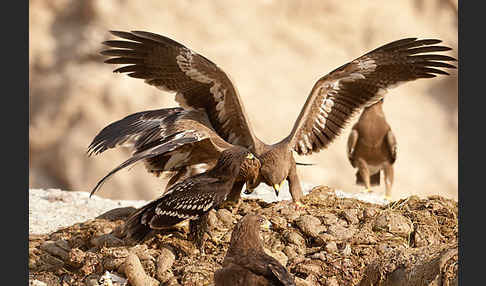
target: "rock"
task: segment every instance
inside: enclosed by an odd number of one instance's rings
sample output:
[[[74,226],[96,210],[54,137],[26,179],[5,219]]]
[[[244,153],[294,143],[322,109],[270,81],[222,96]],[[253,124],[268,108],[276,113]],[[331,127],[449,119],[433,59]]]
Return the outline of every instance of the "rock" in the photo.
[[[333,253],[338,251],[338,249],[337,244],[333,241],[328,243],[327,243],[325,247],[326,251],[330,253]]]
[[[114,247],[124,245],[124,241],[118,238],[111,234],[106,234],[96,237],[95,237],[91,240],[91,244],[97,247]]]
[[[349,224],[357,224],[359,223],[358,214],[358,210],[354,209],[347,209],[343,211],[342,210],[341,214],[346,220]]]
[[[338,219],[338,218],[335,214],[331,213],[326,213],[321,216],[322,223],[329,226],[329,225],[333,225],[337,223]]]
[[[342,249],[342,254],[345,256],[350,256],[352,252],[350,244],[346,244],[343,250]]]
[[[289,260],[292,260],[299,256],[298,255],[298,254],[294,248],[290,246],[285,246],[283,250],[284,254],[288,257]]]
[[[60,258],[64,261],[68,260],[68,252],[69,250],[64,249],[61,247],[59,247],[58,243],[57,243],[53,241],[48,241],[41,244],[40,249],[41,249],[51,254]]]
[[[60,259],[46,253],[45,253],[40,256],[40,257],[43,262],[44,262],[42,268],[46,271],[55,271],[62,268],[64,266],[64,262]]]
[[[313,216],[309,215],[304,215],[295,220],[297,225],[304,234],[313,237],[313,238],[318,237],[319,233],[320,233],[326,229],[325,227],[321,225],[321,221],[317,218]]]
[[[318,276],[320,272],[321,274],[322,268],[320,265],[313,263],[312,264],[312,260],[310,260],[303,263],[299,263],[296,267],[296,271],[302,273],[304,273],[308,275],[313,274],[311,275],[316,275]]]
[[[349,227],[345,227],[338,224],[330,225],[327,232],[337,240],[342,241],[347,240],[353,237],[353,236],[356,232],[356,228],[352,227],[354,226]]]
[[[173,251],[165,247],[160,249],[161,252],[157,258],[157,278],[163,283],[167,281],[168,279],[172,277],[173,276],[168,274],[171,273],[167,271],[170,270],[174,262],[176,257]]]
[[[318,259],[322,261],[327,261],[326,253],[322,251],[321,252],[315,253],[310,256],[311,259]]]
[[[411,221],[407,218],[399,214],[389,211],[384,211],[377,216],[374,222],[373,226],[373,230],[380,231],[387,231],[393,234],[395,234],[405,238],[408,238],[413,229]]]
[[[394,285],[399,286],[414,285],[421,286],[450,285],[456,281],[457,273],[457,266],[455,270],[453,265],[457,265],[458,255],[457,245],[441,245],[431,248],[407,249],[404,251],[391,251],[385,257],[377,259],[366,267],[363,277],[358,286],[377,286]]]
[[[218,227],[219,225],[219,220],[217,216],[215,211],[213,210],[211,210],[208,214],[208,222],[207,220],[208,228],[210,229],[214,229]]]
[[[130,253],[126,259],[123,266],[124,271],[127,278],[130,284],[134,286],[156,286],[160,284],[157,280],[147,275],[146,274],[138,257],[135,253]]]
[[[288,224],[287,220],[283,217],[279,216],[274,216],[269,219],[272,225],[272,229],[277,230],[284,230],[288,228]]]
[[[234,220],[230,211],[226,209],[219,209],[216,214],[219,219],[223,224],[226,227],[232,227],[234,222]]]
[[[86,256],[84,252],[78,248],[74,248],[70,250],[68,257],[67,264],[75,268],[79,268],[80,267],[84,264],[85,256]]]
[[[155,260],[155,259],[151,254],[148,249],[147,245],[143,244],[141,245],[136,245],[132,247],[129,249],[129,253],[133,253],[137,255],[140,260]]]
[[[103,261],[103,265],[104,269],[111,271],[116,270],[125,262],[126,258],[122,258],[108,257]]]
[[[365,219],[370,219],[375,217],[379,212],[379,210],[375,208],[368,208],[363,211],[363,215]]]
[[[47,284],[41,281],[37,280],[32,280],[30,281],[29,282],[29,286],[47,286]]]
[[[284,233],[284,237],[288,243],[290,243],[294,244],[299,247],[305,247],[306,243],[305,244],[305,240],[298,232],[292,231],[287,231],[285,232]]]
[[[325,286],[340,286],[335,276],[331,277],[330,276],[327,280],[326,278]]]

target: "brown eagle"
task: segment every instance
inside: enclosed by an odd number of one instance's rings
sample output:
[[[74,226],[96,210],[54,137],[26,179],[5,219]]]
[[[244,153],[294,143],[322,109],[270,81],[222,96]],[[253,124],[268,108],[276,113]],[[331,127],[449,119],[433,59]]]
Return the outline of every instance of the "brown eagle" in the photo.
[[[294,202],[299,203],[302,193],[301,186],[297,172],[292,150],[301,155],[308,155],[326,148],[338,136],[357,112],[383,98],[388,89],[402,83],[422,78],[432,78],[439,74],[447,75],[448,73],[438,68],[456,68],[447,62],[456,60],[451,57],[433,53],[451,50],[450,47],[436,45],[442,40],[409,38],[399,40],[383,45],[340,67],[319,79],[314,85],[289,135],[276,144],[270,145],[259,140],[254,133],[237,90],[226,73],[210,60],[169,38],[153,33],[141,31],[124,32],[111,30],[112,34],[122,39],[102,42],[110,48],[100,53],[110,57],[104,63],[124,65],[113,71],[124,73],[131,77],[143,79],[147,83],[162,90],[175,93],[175,99],[185,111],[199,111],[207,121],[207,127],[215,131],[224,141],[247,148],[259,158],[262,164],[256,186],[262,181],[277,191],[286,179],[289,183],[290,192]]]
[[[347,155],[350,162],[353,167],[358,169],[356,176],[356,184],[366,186],[366,191],[371,192],[371,186],[380,185],[380,174],[383,170],[386,190],[385,197],[389,201],[391,197],[391,190],[394,176],[393,165],[396,161],[398,149],[397,142],[395,136],[386,120],[383,110],[383,99],[378,102],[364,109],[357,123],[353,126],[350,134],[348,138],[347,151]]]
[[[196,110],[185,110],[179,107],[145,111],[129,115],[122,119],[112,123],[101,130],[93,140],[88,149],[89,154],[99,154],[110,148],[122,145],[129,147],[133,150],[132,156],[103,177],[91,191],[91,195],[98,190],[107,179],[120,170],[140,161],[144,162],[145,166],[148,171],[157,175],[165,171],[171,171],[176,172],[167,184],[166,191],[174,184],[190,176],[189,170],[198,164],[207,164],[211,168],[215,166],[222,152],[239,145],[233,145],[220,138],[209,122],[204,112]],[[241,178],[237,178],[227,199],[228,205],[233,206],[238,204],[242,188],[245,183],[250,188],[258,184],[258,175],[251,180],[245,181]]]
[[[214,273],[215,286],[222,286],[226,285],[239,286],[247,285],[264,286],[268,285],[283,286],[287,286],[296,285],[293,277],[282,264],[272,257],[265,253],[259,231],[262,226],[268,228],[270,223],[260,215],[248,214],[241,219],[234,228],[231,236],[230,245],[225,256],[222,267]]]
[[[236,181],[251,181],[256,179],[258,171],[261,166],[259,160],[250,152],[246,148],[239,146],[235,146],[222,152],[215,166],[208,171],[188,178],[171,186],[161,197],[140,208],[129,217],[124,227],[124,231],[128,237],[138,241],[142,240],[153,230],[162,230],[176,227],[187,220],[196,221],[201,225],[198,229],[204,231],[208,212],[225,201]],[[198,233],[195,237],[199,247],[201,247],[202,241],[202,233]]]

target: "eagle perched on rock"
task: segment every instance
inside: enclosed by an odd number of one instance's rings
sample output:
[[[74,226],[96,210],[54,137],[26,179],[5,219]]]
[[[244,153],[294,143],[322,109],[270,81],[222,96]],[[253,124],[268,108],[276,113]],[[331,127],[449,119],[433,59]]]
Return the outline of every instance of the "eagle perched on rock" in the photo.
[[[276,193],[286,179],[289,183],[290,192],[294,202],[299,203],[302,195],[301,185],[297,174],[293,151],[301,155],[307,155],[318,152],[331,144],[347,125],[352,117],[363,108],[373,104],[383,98],[388,89],[402,83],[422,78],[432,78],[439,74],[448,75],[441,68],[456,68],[447,62],[456,60],[451,57],[434,53],[451,50],[449,47],[435,45],[442,41],[435,39],[404,38],[381,46],[345,64],[322,77],[314,84],[289,135],[276,144],[266,144],[256,137],[250,123],[241,99],[236,88],[226,73],[210,60],[179,43],[162,35],[141,31],[124,32],[120,31],[110,31],[113,35],[122,39],[102,42],[110,48],[100,53],[109,57],[104,63],[124,65],[114,70],[114,72],[126,73],[130,77],[142,79],[147,83],[165,91],[175,93],[175,99],[185,111],[197,111],[200,122],[228,143],[245,147],[256,155],[262,164],[255,186],[262,182],[274,188]],[[178,159],[186,163],[187,157],[173,155],[171,163],[177,165]],[[193,149],[192,155],[204,152]],[[114,146],[104,145],[100,150]]]
[[[241,219],[234,228],[231,237],[230,244],[223,262],[223,268],[218,270],[214,274],[215,286],[224,286],[229,285],[236,286],[251,285],[268,286],[272,285],[279,286],[294,286],[296,285],[293,277],[282,264],[272,257],[265,253],[262,240],[259,232],[261,227],[268,228],[271,223],[260,215],[248,214]]]

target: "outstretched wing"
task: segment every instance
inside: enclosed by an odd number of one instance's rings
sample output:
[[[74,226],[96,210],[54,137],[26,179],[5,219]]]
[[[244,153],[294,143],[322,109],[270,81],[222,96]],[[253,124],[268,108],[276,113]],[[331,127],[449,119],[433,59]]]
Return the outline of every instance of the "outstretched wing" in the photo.
[[[222,138],[230,143],[252,149],[260,142],[255,136],[252,130],[237,91],[228,76],[214,63],[177,42],[166,37],[149,32],[137,31],[127,32],[111,31],[112,34],[126,40],[113,40],[102,42],[111,48],[100,53],[112,57],[104,63],[126,65],[113,71],[126,73],[131,77],[144,79],[146,83],[153,85],[163,90],[176,93],[176,100],[184,109],[200,109],[205,111],[213,127]]]
[[[152,134],[154,135],[158,133],[159,137],[162,137],[162,125],[168,116],[174,114],[179,113],[184,109],[180,108],[168,108],[164,109],[145,111],[132,114],[105,127],[97,134],[89,146],[88,151],[89,156],[100,154],[108,149],[114,148],[120,146],[130,147],[136,150],[136,143],[141,136],[147,137],[147,134]]]
[[[388,89],[402,83],[422,78],[432,78],[439,74],[449,75],[445,71],[435,68],[456,68],[452,65],[445,62],[456,60],[448,56],[428,53],[446,51],[452,48],[441,46],[435,46],[442,41],[434,39],[417,40],[416,38],[408,38],[395,41],[380,47],[340,67],[318,80],[312,89],[295,123],[290,135],[285,139],[299,155],[311,154],[327,147],[341,132],[346,126],[351,118],[362,108],[370,105],[381,99]]]
[[[200,139],[197,134],[191,131],[183,132],[168,137],[167,141],[161,142],[155,146],[142,151],[134,153],[132,157],[131,157],[115,168],[99,181],[90,193],[90,197],[103,185],[105,181],[113,175],[120,170],[125,168],[141,160],[145,160],[159,156],[163,156],[168,153],[177,149],[184,145],[200,141]],[[180,138],[176,137],[180,136]]]
[[[211,127],[204,113],[193,110],[188,111],[181,108],[166,109],[146,111],[130,115],[105,127],[94,139],[88,148],[88,154],[98,154],[108,149],[113,148],[122,144],[130,146],[134,151],[131,157],[111,171],[97,183],[91,194],[95,192],[107,179],[120,170],[143,160],[149,172],[159,173],[165,171],[174,171],[188,166],[215,161],[219,158],[221,152],[234,146],[221,139]]]

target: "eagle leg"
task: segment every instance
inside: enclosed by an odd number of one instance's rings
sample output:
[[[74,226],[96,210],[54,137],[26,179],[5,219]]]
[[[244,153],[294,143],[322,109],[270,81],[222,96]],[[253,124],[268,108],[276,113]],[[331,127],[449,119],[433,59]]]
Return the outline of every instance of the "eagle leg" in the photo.
[[[385,165],[384,170],[384,178],[386,190],[385,191],[385,198],[387,201],[391,201],[391,191],[393,183],[394,178],[394,174],[393,165],[388,163],[388,164]]]
[[[204,252],[204,248],[205,240],[204,235],[206,232],[208,228],[208,213],[206,213],[195,220],[191,220],[190,223],[190,229],[191,239],[195,244],[198,249],[199,249],[201,254],[205,253]]]
[[[235,182],[227,198],[219,207],[219,208],[223,208],[227,209],[233,213],[234,214],[236,213],[241,203],[240,199],[241,195],[241,191],[244,184],[244,182]]]
[[[287,180],[289,184],[289,191],[291,195],[292,199],[293,202],[296,203],[297,207],[301,207],[304,205],[300,204],[299,204],[303,194],[300,181],[296,170],[296,164],[294,159],[292,155],[291,157],[290,168],[287,178]]]
[[[364,185],[366,188],[365,192],[368,193],[372,192],[371,188],[370,179],[370,173],[367,164],[364,160],[360,158],[360,159],[357,160],[356,164],[358,168],[358,172],[356,174],[356,184],[360,185]]]

